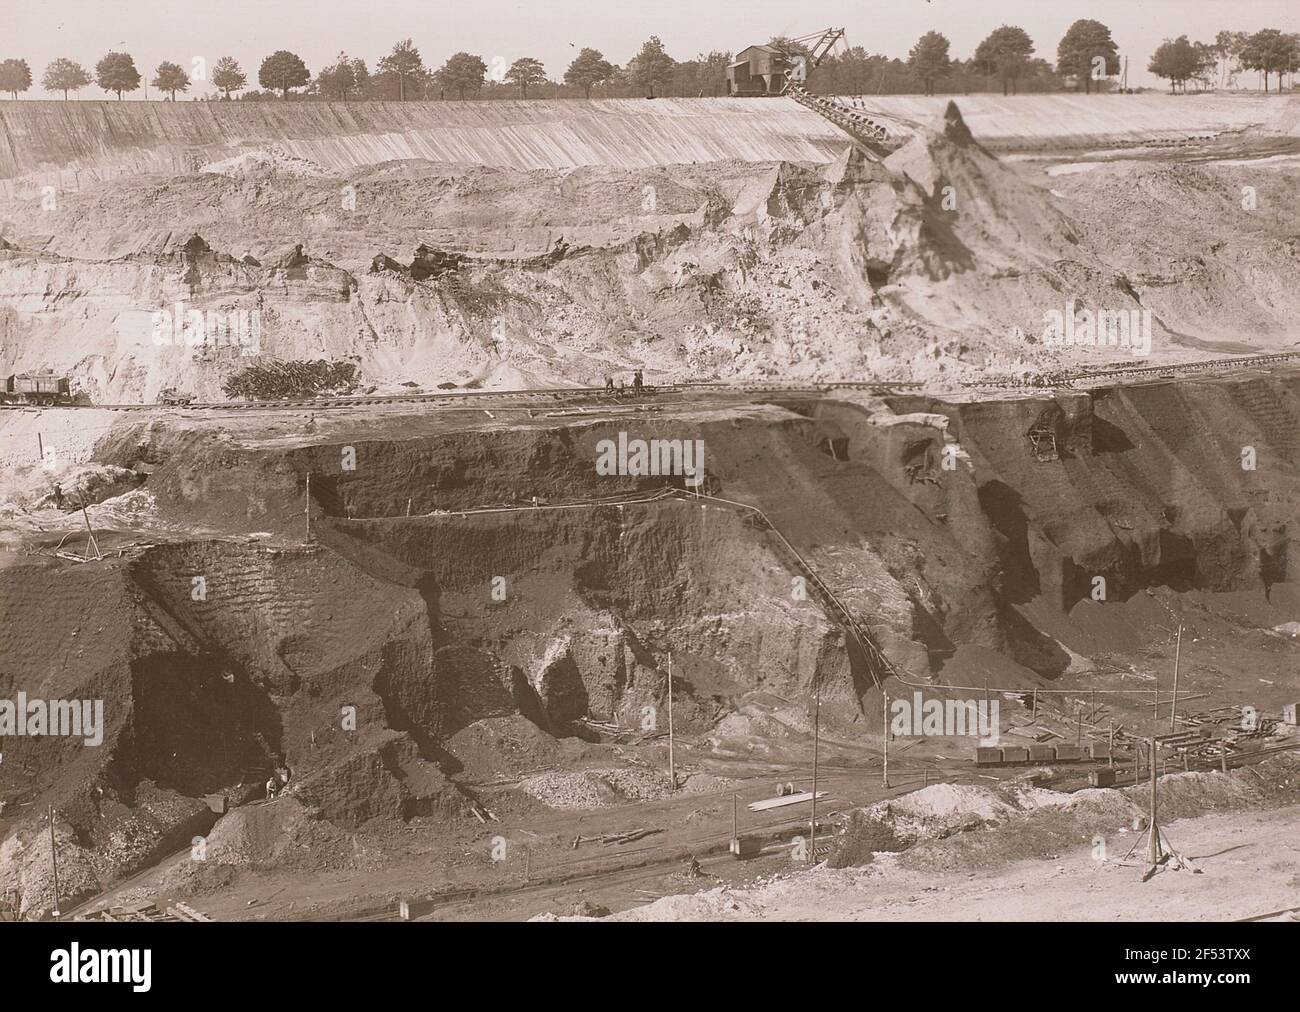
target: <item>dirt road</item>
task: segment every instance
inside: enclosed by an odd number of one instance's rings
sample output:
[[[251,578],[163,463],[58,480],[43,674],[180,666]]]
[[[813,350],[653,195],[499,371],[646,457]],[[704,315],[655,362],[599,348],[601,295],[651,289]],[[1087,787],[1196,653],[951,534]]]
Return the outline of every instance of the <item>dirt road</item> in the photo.
[[[890,855],[865,869],[832,870],[822,867],[745,889],[720,888],[690,896],[669,896],[649,905],[615,915],[614,920],[804,920],[897,921],[1101,920],[1234,920],[1300,905],[1300,805],[1260,812],[1236,812],[1178,821],[1165,828],[1170,840],[1202,872],[1162,871],[1144,885],[1137,854],[1125,865],[1120,863],[1135,838],[1129,832],[1109,840],[1109,861],[1097,862],[1089,845],[1047,861],[1023,861],[985,873],[930,873],[902,867]]]

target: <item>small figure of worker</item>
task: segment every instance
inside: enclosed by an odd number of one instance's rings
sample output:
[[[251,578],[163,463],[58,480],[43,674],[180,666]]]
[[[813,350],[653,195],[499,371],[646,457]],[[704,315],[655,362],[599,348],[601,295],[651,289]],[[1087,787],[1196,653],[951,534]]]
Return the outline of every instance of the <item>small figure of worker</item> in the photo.
[[[605,391],[608,393],[614,393],[614,384],[613,377],[609,375],[605,375]]]
[[[633,382],[633,388],[635,393],[640,393],[643,389],[643,377],[641,368],[634,371]]]
[[[278,777],[273,773],[266,783],[266,801],[273,800],[278,792]]]

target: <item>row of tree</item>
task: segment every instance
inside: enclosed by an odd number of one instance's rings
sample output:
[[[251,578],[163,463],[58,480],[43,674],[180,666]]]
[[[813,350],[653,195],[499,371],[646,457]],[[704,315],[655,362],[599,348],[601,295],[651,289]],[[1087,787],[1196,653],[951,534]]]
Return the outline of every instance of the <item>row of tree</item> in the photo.
[[[1035,44],[1023,28],[1006,24],[990,32],[967,61],[950,57],[950,41],[936,30],[921,35],[903,62],[853,46],[824,58],[812,83],[813,90],[834,93],[934,93],[941,81],[952,92],[981,91],[1000,86],[1004,94],[1050,91],[1072,86],[1089,93],[1119,72],[1119,52],[1107,26],[1093,19],[1074,21],[1057,45],[1055,65],[1035,56]],[[256,79],[262,90],[247,91],[244,98],[288,97],[296,91],[327,99],[419,99],[514,94],[527,97],[529,89],[544,85],[560,90],[539,59],[524,56],[507,65],[500,59],[490,68],[479,55],[456,52],[437,71],[426,67],[412,39],[404,39],[378,61],[372,73],[363,59],[343,53],[313,76],[300,56],[282,49],[263,59]],[[1147,67],[1177,90],[1193,80],[1205,87],[1233,85],[1240,70],[1260,71],[1267,91],[1269,75],[1277,74],[1279,90],[1284,75],[1300,70],[1300,35],[1269,28],[1255,33],[1221,31],[1213,43],[1192,43],[1184,36],[1162,42]],[[582,48],[563,74],[563,83],[589,97],[597,87],[607,94],[715,95],[724,93],[730,52],[712,52],[684,62],[673,59],[654,35],[624,68],[613,64],[594,48]],[[139,88],[142,78],[129,53],[110,52],[96,64],[93,76],[71,59],[59,58],[48,65],[41,83],[47,91],[67,94],[93,83],[119,97]],[[234,57],[222,56],[211,69],[211,84],[226,98],[247,89],[248,78]],[[150,83],[173,99],[191,88],[191,74],[174,61],[162,61]],[[16,96],[30,88],[33,78],[25,59],[0,60],[0,91]],[[770,43],[790,56],[808,51],[791,40],[776,38]],[[197,59],[191,68],[200,80],[209,79],[205,62]]]
[[[1232,85],[1242,69],[1260,72],[1267,92],[1269,75],[1276,74],[1278,91],[1282,90],[1284,74],[1300,72],[1300,33],[1284,33],[1277,29],[1265,29],[1255,33],[1224,31],[1218,33],[1213,43],[1191,42],[1186,35],[1163,42],[1153,55],[1148,67],[1149,71],[1170,82],[1171,91],[1186,90],[1187,82],[1195,81],[1202,89]]]
[[[340,53],[335,62],[313,76],[300,56],[282,49],[266,57],[260,65],[256,81],[266,92],[253,92],[245,97],[258,98],[277,93],[284,99],[297,89],[325,98],[345,100],[357,98],[390,99],[464,97],[482,90],[489,79],[489,68],[480,56],[464,52],[455,53],[437,71],[427,68],[412,39],[404,39],[378,62],[373,75],[363,59]],[[630,87],[661,88],[682,77],[683,65],[669,57],[658,37],[651,37],[627,68],[617,68],[594,49],[583,48],[563,76],[566,83],[589,95],[595,86],[618,82]],[[93,83],[118,97],[138,89],[143,79],[130,54],[110,51],[96,64],[93,77],[83,66],[68,58],[58,58],[47,66],[41,83],[46,90],[67,95]],[[530,87],[548,82],[543,63],[533,57],[522,57],[493,75],[493,81],[526,96]],[[222,56],[211,69],[211,84],[227,98],[246,88],[249,79],[233,56]],[[194,81],[184,67],[172,61],[161,62],[150,84],[173,98],[188,91]],[[15,97],[31,88],[32,73],[25,59],[0,60],[0,91]],[[697,76],[721,80],[730,54],[716,53],[706,58],[708,69]],[[205,62],[197,59],[192,67],[201,81],[208,78]]]
[[[1214,43],[1190,43],[1186,35],[1161,43],[1148,64],[1148,71],[1170,82],[1171,90],[1185,89],[1189,79],[1201,82],[1204,88],[1212,87],[1217,75],[1220,86],[1235,84],[1235,75],[1242,70],[1260,71],[1267,92],[1269,75],[1276,74],[1281,91],[1283,75],[1300,70],[1300,34],[1265,29],[1255,33],[1220,31]],[[1025,31],[1016,26],[1001,26],[980,43],[968,65],[948,59],[949,42],[941,33],[931,31],[922,36],[909,53],[907,67],[918,79],[925,94],[933,94],[936,81],[966,72],[998,79],[1005,93],[1016,91],[1022,78],[1050,79],[1052,69],[1043,61],[1033,59],[1034,45]],[[1119,71],[1118,49],[1107,26],[1094,20],[1084,18],[1073,23],[1058,44],[1056,74],[1062,84],[1073,83],[1087,92]]]

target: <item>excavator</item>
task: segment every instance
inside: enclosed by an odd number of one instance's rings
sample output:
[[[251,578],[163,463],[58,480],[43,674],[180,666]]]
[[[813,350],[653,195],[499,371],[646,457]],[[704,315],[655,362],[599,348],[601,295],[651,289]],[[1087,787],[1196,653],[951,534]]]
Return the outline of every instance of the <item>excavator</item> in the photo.
[[[900,146],[901,138],[885,126],[883,122],[862,112],[808,91],[804,85],[808,77],[845,36],[845,28],[828,28],[822,31],[790,40],[790,52],[787,57],[791,67],[782,87],[776,94],[787,96],[827,119],[875,153],[886,154]]]

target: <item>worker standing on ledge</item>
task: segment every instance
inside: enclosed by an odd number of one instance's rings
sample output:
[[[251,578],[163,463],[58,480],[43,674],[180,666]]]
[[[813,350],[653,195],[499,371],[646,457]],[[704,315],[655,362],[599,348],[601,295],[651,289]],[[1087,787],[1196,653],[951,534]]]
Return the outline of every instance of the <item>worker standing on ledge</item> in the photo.
[[[634,371],[633,382],[633,387],[634,393],[639,394],[643,391],[643,376],[641,368]]]

